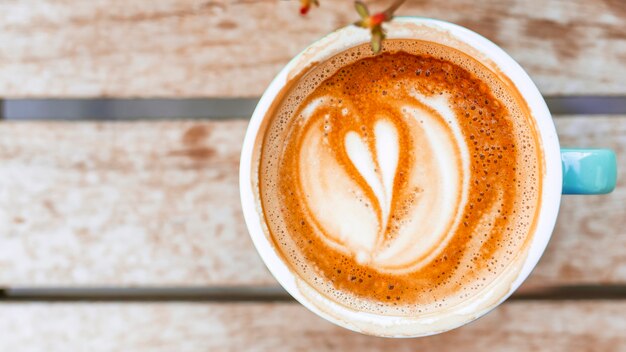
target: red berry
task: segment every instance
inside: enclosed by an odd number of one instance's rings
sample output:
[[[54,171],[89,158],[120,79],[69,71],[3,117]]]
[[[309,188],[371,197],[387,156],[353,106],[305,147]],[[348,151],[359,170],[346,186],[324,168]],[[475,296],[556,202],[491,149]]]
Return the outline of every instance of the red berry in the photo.
[[[386,16],[385,13],[378,13],[371,16],[371,22],[372,26],[376,26],[381,24],[386,20]]]

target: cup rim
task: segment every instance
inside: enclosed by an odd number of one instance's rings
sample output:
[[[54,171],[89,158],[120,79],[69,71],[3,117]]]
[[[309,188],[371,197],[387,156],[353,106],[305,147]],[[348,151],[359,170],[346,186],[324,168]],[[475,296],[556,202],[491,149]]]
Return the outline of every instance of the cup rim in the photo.
[[[267,112],[276,96],[286,84],[290,76],[307,68],[310,63],[322,60],[354,46],[368,42],[369,33],[353,26],[343,27],[318,40],[297,55],[280,71],[263,94],[252,116],[245,135],[240,162],[240,194],[245,221],[251,238],[264,263],[283,288],[300,303],[319,316],[333,323],[357,332],[386,337],[414,337],[431,335],[450,330],[469,323],[483,316],[501,304],[525,281],[539,261],[551,237],[561,200],[562,174],[559,143],[552,117],[540,92],[523,68],[510,56],[495,44],[477,33],[450,22],[421,17],[397,17],[387,26],[388,38],[419,39],[404,36],[412,26],[425,26],[429,30],[440,31],[477,51],[469,54],[479,60],[491,60],[495,68],[511,80],[528,106],[536,126],[544,158],[544,169],[541,206],[532,240],[521,269],[507,291],[497,301],[441,329],[416,329],[400,333],[388,333],[384,330],[394,324],[404,324],[405,317],[395,317],[359,312],[348,318],[332,316],[317,307],[321,302],[311,302],[301,291],[296,276],[273,248],[268,238],[260,206],[255,195],[256,180],[252,179],[254,145]],[[378,330],[365,329],[364,326],[372,326]],[[364,321],[347,321],[355,317]],[[483,54],[482,58],[475,57]]]

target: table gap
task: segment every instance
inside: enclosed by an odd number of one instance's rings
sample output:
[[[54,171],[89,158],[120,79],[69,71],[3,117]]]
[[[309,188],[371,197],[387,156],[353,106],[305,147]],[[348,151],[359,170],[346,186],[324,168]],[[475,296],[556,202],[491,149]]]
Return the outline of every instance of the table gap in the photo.
[[[39,301],[52,302],[82,302],[86,301],[127,302],[289,302],[296,302],[285,290],[278,286],[228,286],[214,287],[80,287],[75,288],[61,287],[17,287],[0,289],[0,302],[11,302],[20,301],[35,302]],[[626,300],[626,284],[614,285],[575,285],[526,289],[512,296],[510,300],[529,301],[582,300]]]
[[[6,99],[4,103],[0,103],[0,117],[9,120],[156,120],[183,118],[188,119],[218,119],[249,118],[257,105],[259,98],[201,98],[179,99],[31,99]],[[626,114],[626,96],[545,96],[546,102],[553,115],[603,115]]]

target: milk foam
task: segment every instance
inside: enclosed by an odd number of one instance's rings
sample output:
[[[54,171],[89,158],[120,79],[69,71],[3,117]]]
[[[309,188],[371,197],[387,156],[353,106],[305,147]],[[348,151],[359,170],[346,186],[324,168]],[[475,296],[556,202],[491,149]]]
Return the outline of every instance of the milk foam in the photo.
[[[303,142],[300,160],[300,176],[310,213],[318,222],[320,238],[346,253],[354,255],[361,264],[368,264],[385,271],[411,270],[420,265],[422,260],[436,253],[436,248],[444,245],[458,222],[455,218],[467,197],[464,191],[467,187],[469,171],[467,146],[462,142],[458,125],[445,96],[429,98],[414,91],[412,95],[425,104],[428,110],[401,106],[399,112],[405,119],[414,121],[413,127],[399,126],[381,114],[374,119],[372,142],[353,129],[345,133],[343,148],[358,175],[351,175],[336,159],[323,134],[329,133],[327,128],[310,128]],[[433,161],[432,167],[421,168],[417,162],[410,171],[415,185],[428,186],[420,191],[405,221],[392,238],[386,238],[391,215],[392,200],[402,195],[394,194],[394,183],[397,172],[400,150],[398,128],[420,128],[433,155],[425,156]],[[308,117],[325,104],[331,98],[319,98],[303,107],[303,117]],[[355,176],[365,181],[365,191],[354,180]],[[366,193],[368,189],[374,193],[374,199],[367,199]],[[414,143],[406,147],[418,149],[421,143]]]
[[[268,228],[268,235],[283,258],[311,290],[351,309],[379,314],[412,315],[434,314],[474,297],[494,283],[495,278],[514,275],[525,253],[541,186],[538,142],[521,104],[514,92],[482,66],[452,49],[417,41],[388,41],[386,51],[401,53],[358,61],[369,56],[367,47],[351,49],[318,66],[292,86],[276,109],[264,139],[259,166],[259,194]]]

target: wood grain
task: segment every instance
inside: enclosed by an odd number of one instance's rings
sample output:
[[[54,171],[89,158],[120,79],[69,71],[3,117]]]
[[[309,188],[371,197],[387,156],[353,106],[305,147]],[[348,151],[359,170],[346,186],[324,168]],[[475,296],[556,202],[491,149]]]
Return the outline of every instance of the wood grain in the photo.
[[[591,301],[563,301],[559,302],[521,302],[507,303],[483,318],[465,327],[440,335],[417,339],[388,339],[366,336],[337,327],[317,317],[298,304],[193,304],[185,303],[122,304],[110,303],[50,304],[43,303],[0,304],[0,349],[4,351],[173,351],[346,351],[503,351],[623,351],[626,347],[626,302]]]
[[[0,122],[0,210],[0,286],[193,286],[276,285],[259,258],[248,236],[242,216],[238,193],[238,162],[246,121],[119,122]],[[553,287],[561,285],[626,284],[626,179],[620,178],[615,193],[605,196],[564,196],[556,231],[545,255],[525,287]],[[617,151],[619,168],[626,169],[626,116],[598,117],[557,117],[556,122],[563,144],[567,146],[611,147]]]
[[[560,284],[576,285],[587,284],[626,284],[626,245],[626,180],[623,175],[626,168],[626,117],[584,117],[561,117],[554,119],[562,147],[607,147],[616,151],[618,172],[617,186],[614,192],[608,195],[586,196],[563,196],[559,216],[553,236],[545,254],[530,278],[526,283],[526,287]]]
[[[260,95],[276,73],[293,56],[319,37],[357,19],[351,1],[325,1],[306,18],[297,16],[298,1],[260,0],[253,1],[147,0],[136,1],[114,0],[4,0],[0,4],[0,97],[235,97]],[[526,68],[544,94],[625,94],[626,54],[626,2],[619,0],[519,0],[497,1],[449,0],[408,1],[398,14],[438,18],[457,23],[474,30],[499,44]],[[372,1],[374,8],[381,8],[390,1]]]
[[[271,277],[254,251],[242,219],[238,188],[238,160],[246,121],[222,122],[187,122],[96,123],[92,122],[40,123],[0,123],[0,210],[0,282],[5,285],[49,284],[53,285],[110,284],[157,284],[170,285],[250,282],[255,283],[271,282]]]

